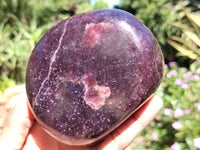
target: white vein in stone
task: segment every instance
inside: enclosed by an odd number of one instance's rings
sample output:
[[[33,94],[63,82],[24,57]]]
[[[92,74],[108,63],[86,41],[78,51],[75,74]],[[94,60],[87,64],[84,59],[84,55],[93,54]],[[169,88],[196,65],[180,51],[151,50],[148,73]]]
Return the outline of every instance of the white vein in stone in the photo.
[[[62,34],[59,40],[58,46],[53,55],[51,59],[48,72],[47,76],[43,81],[40,87],[33,103],[33,108],[41,91],[45,83],[49,78],[51,73],[52,67],[53,64],[56,59],[56,56],[61,46],[62,41],[64,36],[66,32],[66,30],[67,20],[66,23],[64,25],[64,29]]]

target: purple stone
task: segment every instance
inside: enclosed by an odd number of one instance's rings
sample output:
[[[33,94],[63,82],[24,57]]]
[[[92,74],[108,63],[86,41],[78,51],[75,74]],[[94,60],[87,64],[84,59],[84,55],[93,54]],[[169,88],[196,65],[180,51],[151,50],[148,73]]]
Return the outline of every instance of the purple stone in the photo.
[[[26,87],[31,110],[37,120],[47,132],[59,140],[70,145],[83,145],[93,143],[101,139],[112,131],[124,121],[155,92],[162,79],[164,66],[162,53],[156,40],[150,31],[130,13],[121,10],[107,9],[97,10],[74,16],[61,22],[48,31],[38,43],[31,55],[27,69],[26,80]]]

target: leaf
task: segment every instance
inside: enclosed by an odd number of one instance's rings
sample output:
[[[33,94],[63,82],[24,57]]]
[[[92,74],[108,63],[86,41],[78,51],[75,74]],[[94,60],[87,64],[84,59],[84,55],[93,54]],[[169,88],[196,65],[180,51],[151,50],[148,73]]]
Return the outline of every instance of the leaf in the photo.
[[[176,36],[171,36],[170,39],[181,44],[181,46],[186,48],[191,51],[195,52],[196,54],[200,56],[200,49],[195,47],[195,49],[193,43],[191,42],[187,42],[189,41],[185,38],[180,37]]]
[[[188,16],[188,18],[192,20],[194,22],[200,27],[200,13],[190,13],[186,15]]]
[[[190,21],[193,28],[198,36],[200,37],[200,13],[198,12],[193,12],[188,14],[187,15],[187,16]]]
[[[187,43],[187,42],[184,38],[177,36],[171,36],[170,38],[171,40],[176,41],[182,44]]]
[[[169,39],[168,38],[167,42],[176,49],[182,54],[191,58],[192,59],[197,59],[198,57],[194,52],[190,51],[189,50],[189,49],[184,48],[182,45]]]
[[[188,37],[195,43],[200,47],[200,37],[199,37],[193,32],[187,30],[183,30],[183,33]]]
[[[185,30],[194,31],[192,27],[188,26],[188,25],[177,22],[170,22],[167,24],[173,25],[174,26]]]

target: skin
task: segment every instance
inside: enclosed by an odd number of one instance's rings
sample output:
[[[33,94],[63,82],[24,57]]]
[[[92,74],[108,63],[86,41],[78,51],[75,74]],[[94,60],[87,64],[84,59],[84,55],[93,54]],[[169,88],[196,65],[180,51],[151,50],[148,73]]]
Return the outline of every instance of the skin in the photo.
[[[89,146],[83,146],[79,147],[75,146],[69,146],[62,143],[58,141],[46,133],[35,120],[28,107],[27,103],[26,94],[21,94],[15,97],[17,101],[16,105],[8,118],[10,118],[6,122],[5,128],[1,134],[0,139],[0,148],[8,150],[108,150],[113,149],[118,150],[122,150],[129,146],[133,141],[136,136],[150,123],[163,105],[162,101],[159,97],[155,96],[150,97],[149,99],[142,107],[120,126],[112,132],[104,139],[102,141]]]

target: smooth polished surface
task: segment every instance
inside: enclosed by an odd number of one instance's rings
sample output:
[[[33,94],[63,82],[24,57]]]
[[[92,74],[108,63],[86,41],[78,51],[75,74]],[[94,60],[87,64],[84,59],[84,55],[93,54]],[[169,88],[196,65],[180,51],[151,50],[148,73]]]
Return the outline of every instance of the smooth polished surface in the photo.
[[[60,23],[48,31],[38,43],[33,51],[28,64],[26,80],[26,87],[31,109],[36,119],[45,129],[49,133],[56,138],[69,145],[81,145],[93,143],[103,137],[117,127],[153,94],[161,81],[163,73],[163,56],[156,40],[150,31],[131,14],[122,10],[106,9],[101,10],[96,10],[72,17]]]

